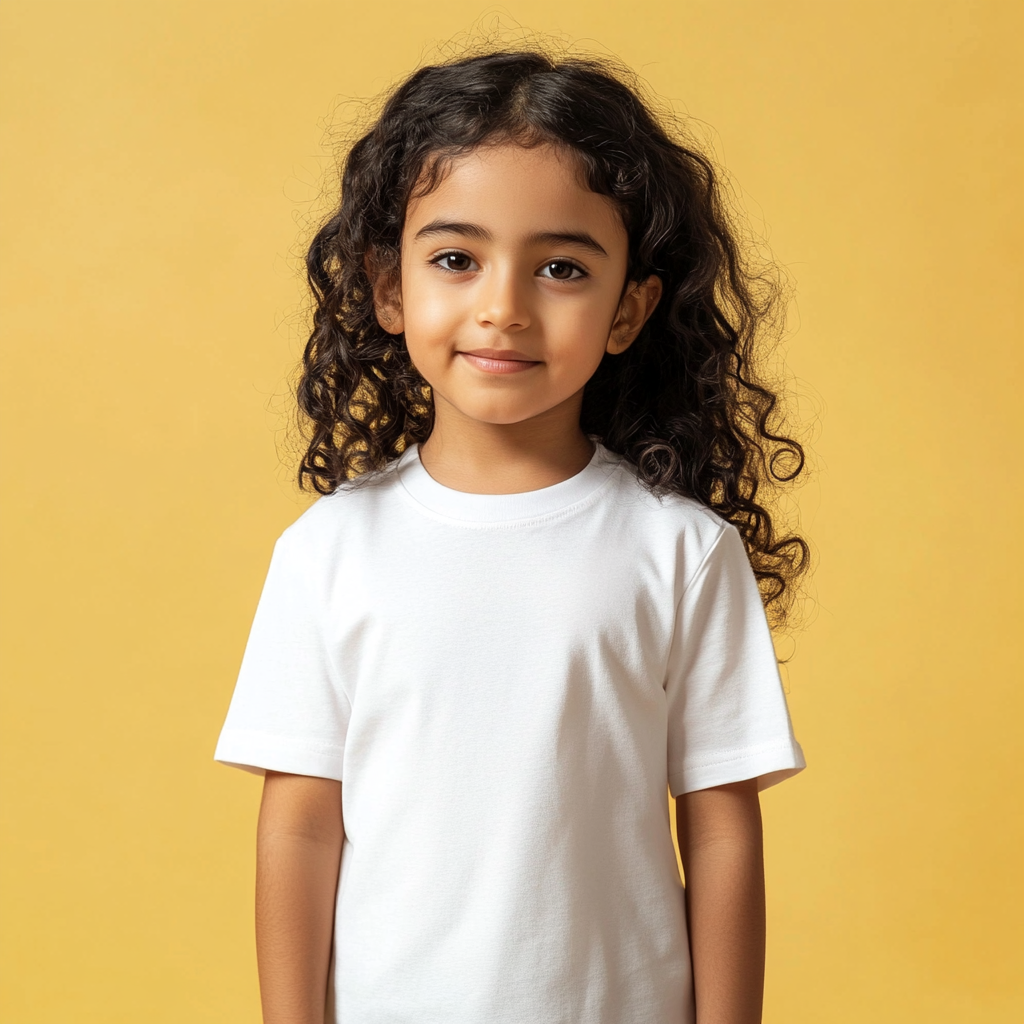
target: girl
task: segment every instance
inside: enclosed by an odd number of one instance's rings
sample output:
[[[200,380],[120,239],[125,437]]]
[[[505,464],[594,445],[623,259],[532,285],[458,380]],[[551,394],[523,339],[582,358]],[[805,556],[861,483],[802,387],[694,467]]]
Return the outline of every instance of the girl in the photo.
[[[803,540],[778,535],[758,496],[800,470],[802,450],[767,426],[776,397],[749,376],[751,346],[766,313],[723,213],[710,163],[670,138],[619,72],[605,63],[515,50],[422,67],[395,91],[345,163],[339,208],[316,235],[306,261],[317,306],[297,398],[314,429],[299,474],[323,496],[278,539],[215,757],[265,775],[257,848],[257,950],[265,1024],[536,1024],[752,1024],[760,1019],[765,945],[759,791],[805,765],[792,733],[764,607],[776,612],[806,557]],[[674,799],[687,898],[675,863],[667,794]]]

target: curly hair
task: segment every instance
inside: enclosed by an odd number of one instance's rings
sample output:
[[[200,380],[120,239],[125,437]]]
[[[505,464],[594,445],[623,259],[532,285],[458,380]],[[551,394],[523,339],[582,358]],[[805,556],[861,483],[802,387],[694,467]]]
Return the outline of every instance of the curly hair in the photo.
[[[725,206],[719,177],[707,156],[671,137],[621,68],[602,58],[554,57],[530,48],[483,53],[422,67],[393,90],[372,126],[349,150],[342,172],[340,205],[321,227],[308,250],[305,266],[316,306],[297,391],[298,404],[311,428],[298,479],[322,494],[387,465],[432,432],[434,412],[431,390],[409,358],[402,336],[384,332],[375,315],[371,274],[396,275],[408,199],[436,187],[451,159],[487,142],[550,143],[574,155],[586,187],[613,200],[628,232],[628,282],[659,276],[664,295],[633,344],[621,355],[606,355],[584,389],[580,428],[631,463],[641,483],[655,493],[674,492],[694,498],[739,528],[771,622],[781,626],[793,595],[792,585],[808,566],[808,544],[797,534],[780,534],[767,505],[779,486],[793,481],[805,466],[803,447],[777,431],[778,395],[756,375],[754,358],[773,319],[780,291],[769,273],[752,270]]]

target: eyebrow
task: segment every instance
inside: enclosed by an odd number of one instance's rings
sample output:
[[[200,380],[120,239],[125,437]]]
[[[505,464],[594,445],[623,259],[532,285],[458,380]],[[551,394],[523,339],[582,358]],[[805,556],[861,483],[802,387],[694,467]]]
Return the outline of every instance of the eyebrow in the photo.
[[[574,245],[586,250],[598,257],[607,257],[607,252],[591,235],[585,232],[562,231],[535,232],[525,238],[526,244]],[[489,231],[477,224],[462,222],[451,222],[436,220],[427,224],[416,233],[415,239],[443,234],[459,234],[483,241],[490,241],[492,237]]]

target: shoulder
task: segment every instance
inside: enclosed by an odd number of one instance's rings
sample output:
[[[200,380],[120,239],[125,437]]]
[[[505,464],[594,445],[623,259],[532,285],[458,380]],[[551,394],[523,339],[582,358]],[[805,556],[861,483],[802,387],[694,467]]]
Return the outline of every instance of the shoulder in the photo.
[[[318,563],[329,561],[332,555],[352,537],[365,531],[380,519],[381,512],[395,500],[395,466],[394,462],[385,469],[342,485],[333,492],[319,497],[292,523],[281,533],[276,542],[275,550],[288,559],[302,561],[312,558]]]
[[[621,456],[613,456],[612,491],[616,505],[642,530],[668,534],[680,539],[684,538],[696,549],[708,551],[718,543],[725,532],[736,529],[733,525],[698,500],[675,492],[655,493],[640,480],[634,465]]]
[[[638,566],[646,566],[657,575],[670,576],[676,598],[724,553],[731,563],[738,550],[749,572],[743,543],[735,526],[696,499],[672,491],[655,493],[639,479],[634,464],[618,456],[610,489],[613,510],[607,527],[615,547],[627,552]]]

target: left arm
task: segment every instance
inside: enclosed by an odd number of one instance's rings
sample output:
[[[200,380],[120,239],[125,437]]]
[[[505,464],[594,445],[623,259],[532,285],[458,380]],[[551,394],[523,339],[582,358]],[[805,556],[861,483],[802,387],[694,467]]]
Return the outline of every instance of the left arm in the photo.
[[[761,818],[756,779],[686,793],[676,798],[677,832],[685,876],[687,911],[696,1004],[696,1024],[761,1024],[765,951],[765,902]]]

